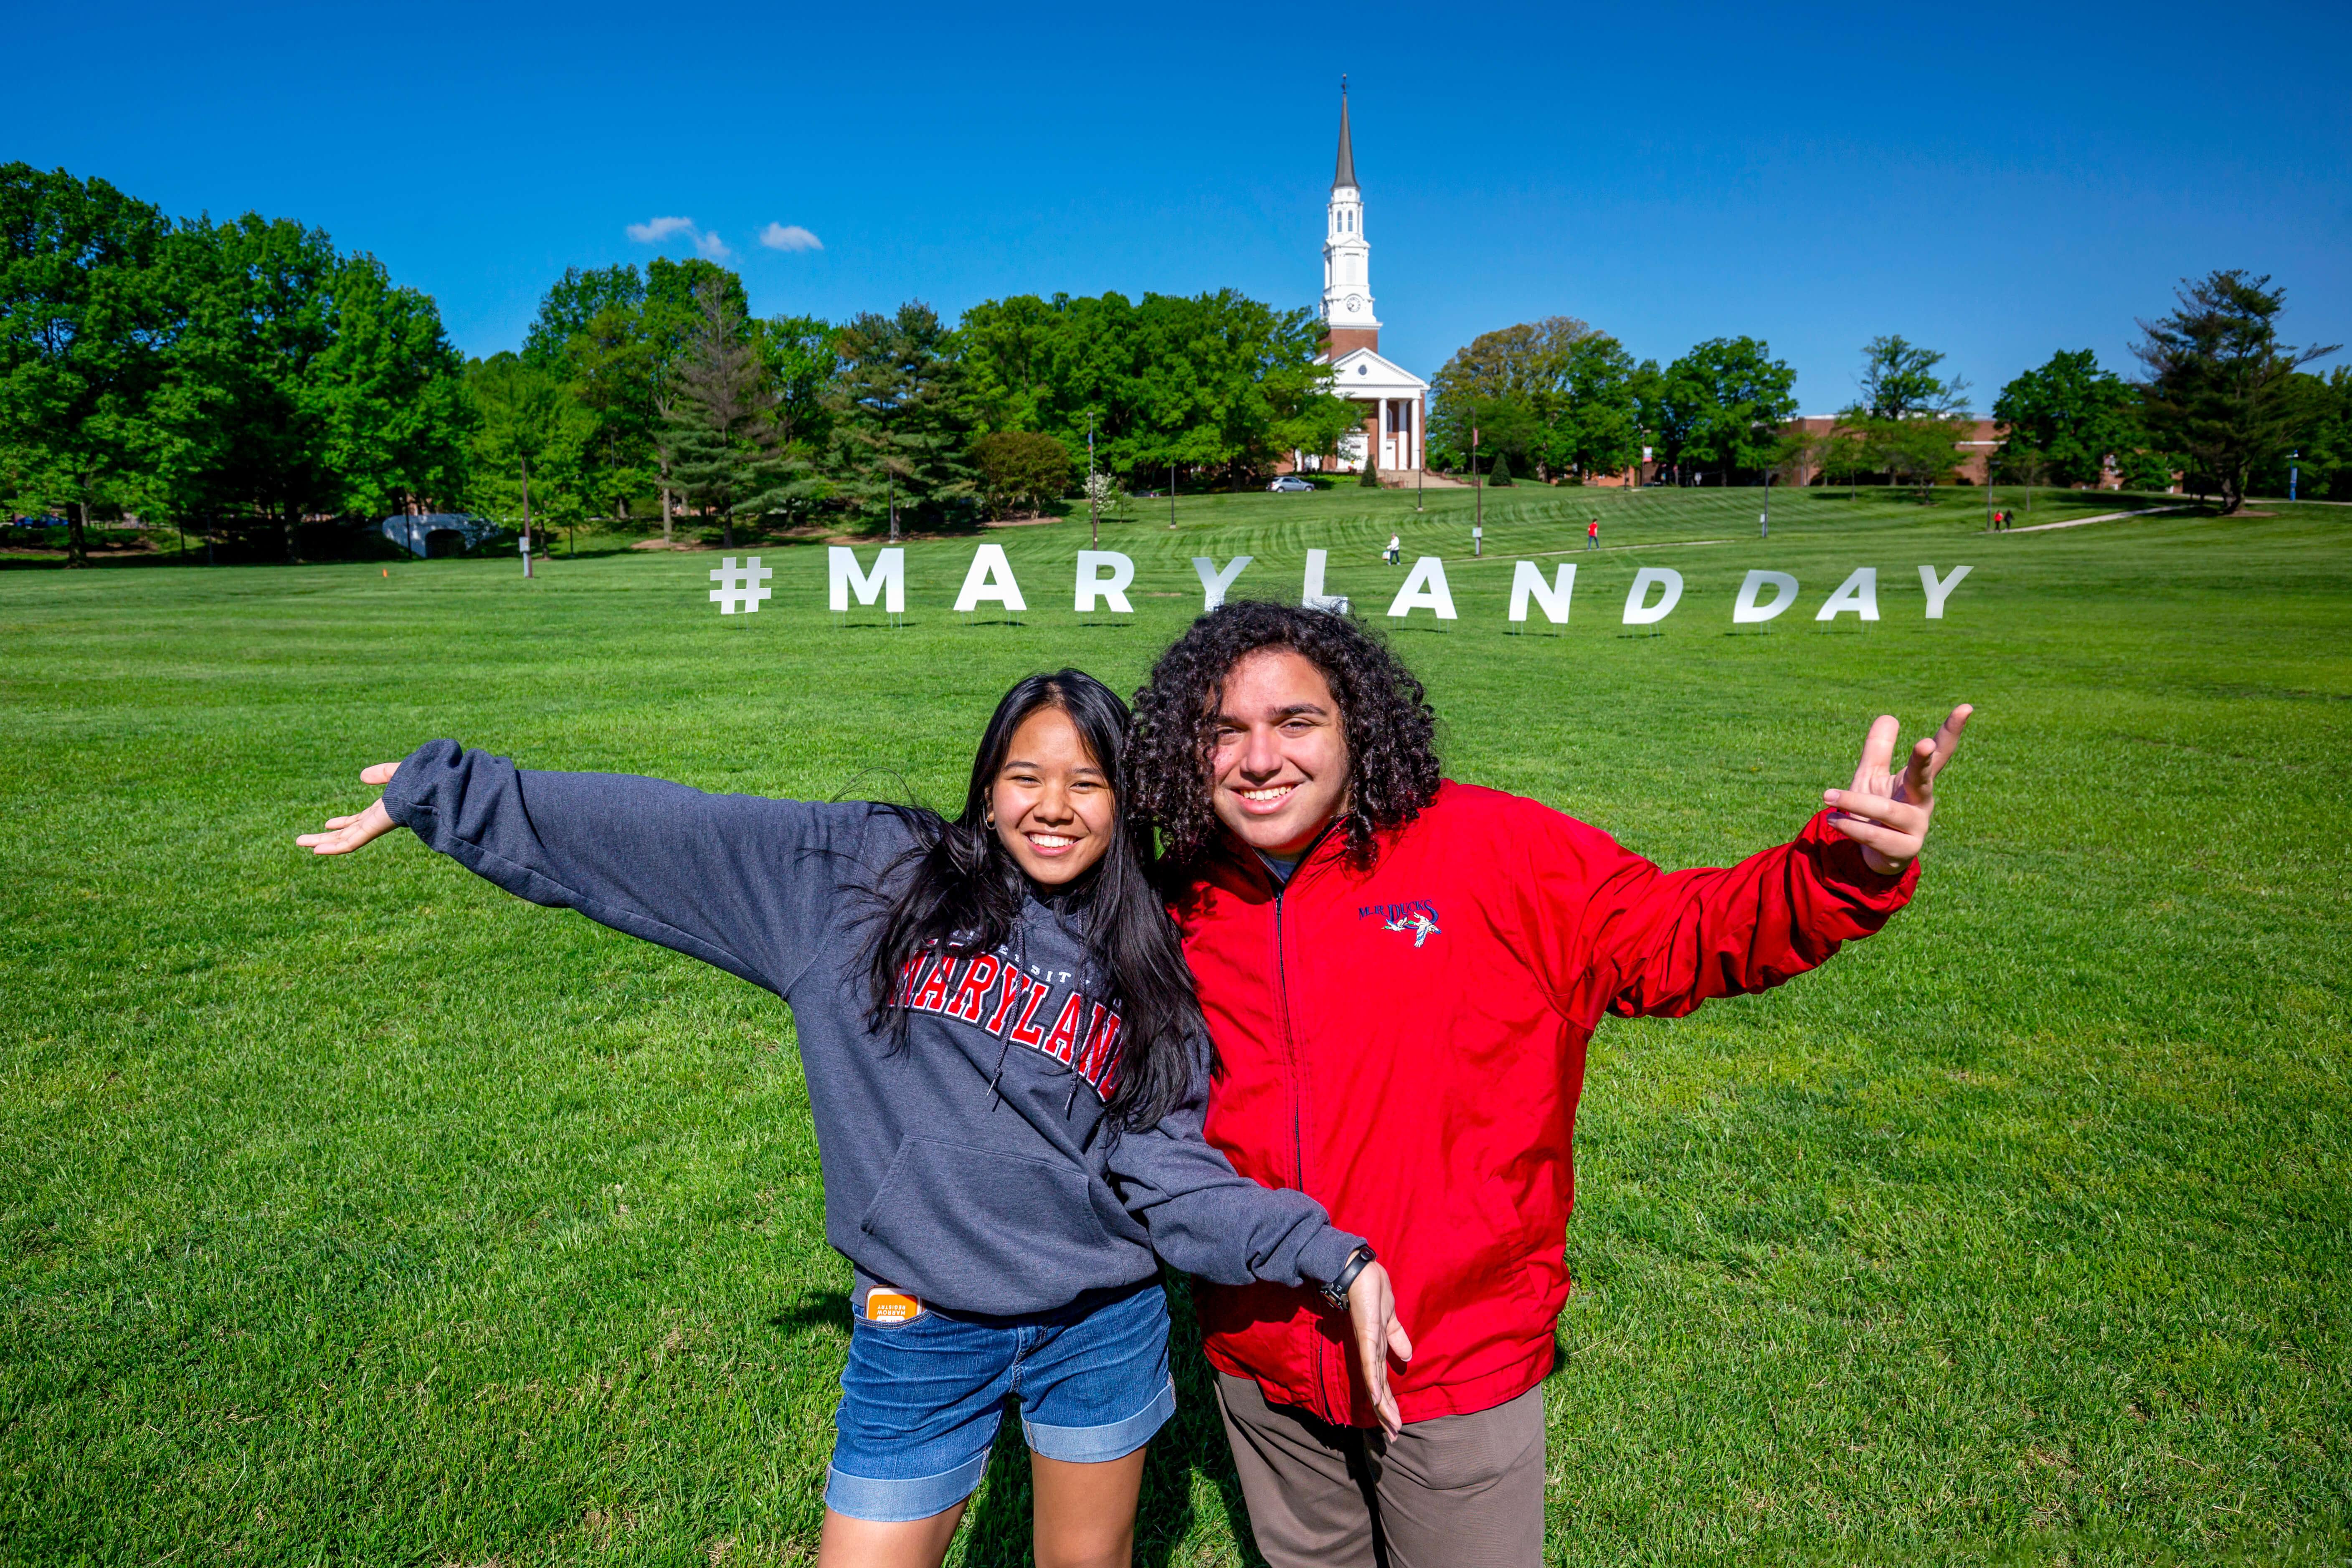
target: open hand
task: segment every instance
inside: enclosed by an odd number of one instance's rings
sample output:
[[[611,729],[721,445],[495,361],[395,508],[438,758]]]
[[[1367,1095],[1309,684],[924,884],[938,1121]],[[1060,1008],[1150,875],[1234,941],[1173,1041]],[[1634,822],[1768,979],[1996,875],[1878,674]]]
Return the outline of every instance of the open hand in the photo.
[[[1360,1367],[1383,1431],[1392,1438],[1401,1431],[1402,1422],[1397,1403],[1387,1380],[1387,1357],[1392,1352],[1400,1362],[1409,1362],[1412,1352],[1412,1341],[1396,1315],[1391,1280],[1385,1268],[1376,1260],[1366,1265],[1348,1287],[1349,1312]]]
[[[385,811],[381,797],[355,815],[328,818],[324,825],[326,831],[298,836],[296,843],[320,856],[344,854],[356,850],[397,826]],[[362,770],[360,777],[364,784],[379,786],[390,781],[402,764],[391,763],[372,765]]]
[[[1933,780],[1952,757],[1973,709],[1965,703],[1954,709],[1935,735],[1916,741],[1900,776],[1890,772],[1900,725],[1893,715],[1881,715],[1871,726],[1850,788],[1824,791],[1824,802],[1833,809],[1829,824],[1862,846],[1865,862],[1879,875],[1895,875],[1922,852],[1933,813]]]

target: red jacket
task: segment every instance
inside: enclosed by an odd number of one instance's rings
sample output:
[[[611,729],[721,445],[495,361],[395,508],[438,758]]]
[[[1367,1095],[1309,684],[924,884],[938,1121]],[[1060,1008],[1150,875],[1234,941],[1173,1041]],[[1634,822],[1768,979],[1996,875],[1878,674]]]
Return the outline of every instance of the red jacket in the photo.
[[[1417,820],[1382,836],[1370,870],[1351,865],[1336,833],[1310,850],[1281,893],[1261,862],[1229,850],[1213,858],[1175,908],[1223,1065],[1205,1130],[1245,1176],[1316,1196],[1341,1228],[1370,1237],[1391,1270],[1416,1354],[1393,1384],[1408,1422],[1492,1408],[1534,1386],[1551,1368],[1554,1323],[1571,1286],[1562,1256],[1573,1188],[1571,1142],[1588,1037],[1601,1014],[1682,1016],[1707,998],[1768,988],[1823,962],[1845,941],[1873,933],[1911,896],[1916,866],[1892,879],[1870,872],[1858,847],[1817,816],[1795,840],[1727,868],[1664,872],[1599,831],[1532,801],[1448,781]],[[1196,1285],[1210,1362],[1227,1373],[1255,1377],[1269,1398],[1338,1422],[1370,1426],[1375,1420],[1344,1346],[1345,1321],[1299,1289]]]

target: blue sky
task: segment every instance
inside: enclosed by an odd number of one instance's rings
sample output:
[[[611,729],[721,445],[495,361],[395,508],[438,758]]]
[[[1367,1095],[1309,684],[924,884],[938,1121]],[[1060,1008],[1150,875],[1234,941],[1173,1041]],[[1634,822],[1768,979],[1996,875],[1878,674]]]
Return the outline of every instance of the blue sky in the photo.
[[[727,247],[760,311],[845,315],[921,297],[948,313],[1006,292],[1192,291],[1228,285],[1284,305],[1315,301],[1341,71],[1349,74],[1383,351],[1425,375],[1475,332],[1557,312],[1582,317],[1662,362],[1706,336],[1754,333],[1798,367],[1804,408],[1828,412],[1851,397],[1861,343],[1888,331],[1947,351],[1984,406],[2004,380],[2066,347],[2126,370],[2134,319],[2168,309],[2175,279],[2227,265],[2269,273],[2288,288],[2291,342],[2352,341],[2352,5],[2058,5],[1987,8],[1869,5],[984,7],[162,5],[20,6],[9,30],[53,88],[18,96],[0,155],[102,176],[175,214],[260,212],[313,223],[436,297],[454,341],[475,354],[517,345],[544,288],[564,268]],[[768,226],[805,229],[820,247],[766,247]],[[694,223],[648,242],[629,234],[665,216]]]

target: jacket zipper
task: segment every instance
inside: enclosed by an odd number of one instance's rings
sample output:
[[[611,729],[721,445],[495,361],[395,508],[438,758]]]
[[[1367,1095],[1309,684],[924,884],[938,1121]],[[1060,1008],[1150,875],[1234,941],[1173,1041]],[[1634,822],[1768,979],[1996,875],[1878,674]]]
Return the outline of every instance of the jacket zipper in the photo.
[[[1328,825],[1300,857],[1288,879],[1276,878],[1270,868],[1262,868],[1274,881],[1274,931],[1276,964],[1276,992],[1283,1039],[1292,1077],[1292,1120],[1295,1187],[1304,1194],[1306,1187],[1300,1104],[1303,1094],[1303,1073],[1292,1027],[1283,927],[1283,902],[1289,883],[1307,868],[1307,862],[1330,830]],[[1334,1406],[1329,1397],[1323,1340],[1319,1331],[1312,1337],[1312,1367],[1317,1398],[1324,1419],[1338,1422],[1345,1416],[1333,1414]]]

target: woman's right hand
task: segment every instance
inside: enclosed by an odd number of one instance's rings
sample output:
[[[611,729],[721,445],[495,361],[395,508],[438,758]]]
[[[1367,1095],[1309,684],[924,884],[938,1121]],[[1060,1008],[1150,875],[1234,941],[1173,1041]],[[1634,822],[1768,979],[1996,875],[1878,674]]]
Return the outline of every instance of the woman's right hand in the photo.
[[[1409,1362],[1413,1349],[1409,1336],[1397,1316],[1391,1282],[1386,1268],[1375,1260],[1367,1264],[1348,1286],[1348,1310],[1360,1369],[1382,1430],[1391,1438],[1400,1432],[1402,1420],[1387,1376],[1387,1357],[1392,1352],[1400,1362]]]
[[[325,831],[298,836],[297,844],[320,856],[344,854],[357,849],[398,826],[388,815],[380,797],[356,815],[330,818],[324,823]],[[362,782],[379,786],[390,781],[400,767],[400,763],[373,764],[361,772]]]

